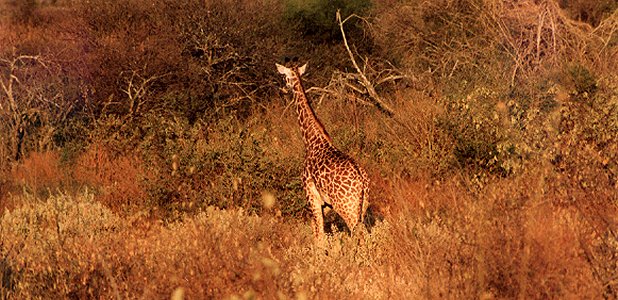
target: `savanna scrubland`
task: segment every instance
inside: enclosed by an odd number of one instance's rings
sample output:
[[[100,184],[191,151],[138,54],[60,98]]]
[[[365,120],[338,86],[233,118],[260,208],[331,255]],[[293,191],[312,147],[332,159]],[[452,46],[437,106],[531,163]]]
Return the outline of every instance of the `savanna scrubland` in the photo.
[[[489,0],[279,1],[141,0],[49,1],[0,1],[0,299],[99,298],[188,298],[271,299],[356,298],[360,299],[477,298],[618,298],[618,21],[616,0],[505,1]],[[313,106],[338,147],[364,165],[371,178],[371,206],[366,222],[368,230],[350,234],[334,212],[327,213],[328,251],[315,249],[300,179],[303,145],[294,111],[274,65],[290,55],[310,64],[304,83]],[[334,16],[338,8],[344,18],[355,14],[343,26],[351,54],[384,105],[379,107],[353,64]]]

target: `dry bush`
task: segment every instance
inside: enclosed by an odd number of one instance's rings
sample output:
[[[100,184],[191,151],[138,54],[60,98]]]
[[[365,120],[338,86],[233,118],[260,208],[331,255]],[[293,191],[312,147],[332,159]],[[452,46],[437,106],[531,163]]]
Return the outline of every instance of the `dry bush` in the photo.
[[[54,151],[49,151],[45,152],[32,152],[18,164],[13,169],[11,173],[12,184],[22,187],[29,192],[37,194],[55,190],[60,188],[67,183],[68,175],[61,164],[59,153]]]
[[[58,151],[46,151],[42,152],[36,151],[30,153],[18,162],[11,164],[4,173],[0,182],[0,211],[4,211],[4,209],[12,209],[21,205],[11,194],[25,191],[37,195],[46,195],[70,187],[71,179],[70,171],[66,168]]]
[[[33,23],[37,21],[37,10],[39,5],[36,0],[25,0],[19,1],[8,1],[9,6],[10,5],[8,10],[10,11],[11,15],[12,22],[17,23]]]
[[[402,177],[415,177],[429,174],[438,175],[452,167],[452,142],[446,131],[439,127],[439,119],[446,115],[441,103],[424,93],[410,89],[394,91],[391,96],[394,110],[398,112],[394,118],[388,118],[372,107],[360,105],[356,102],[347,98],[335,100],[327,96],[322,102],[314,101],[314,106],[318,115],[333,138],[337,147],[350,154],[372,169],[393,178]],[[350,117],[342,118],[341,111],[347,111]]]
[[[12,54],[11,56],[0,58],[0,65],[2,69],[0,80],[2,91],[0,98],[4,104],[0,106],[0,126],[3,130],[4,147],[8,148],[9,156],[2,159],[10,161],[19,159],[31,151],[46,151],[54,148],[57,134],[66,123],[68,115],[74,111],[75,106],[73,102],[66,98],[62,86],[62,78],[60,74],[60,67],[41,57],[37,56]]]
[[[8,198],[10,183],[7,179],[1,179],[0,182],[0,211],[4,211],[5,209],[9,209],[12,205],[8,199]],[[2,178],[5,178],[9,176],[7,176],[2,176]]]
[[[237,209],[223,210],[210,208],[195,216],[173,224],[153,227],[146,231],[130,224],[93,200],[93,195],[87,193],[74,197],[63,195],[55,196],[45,201],[27,205],[3,216],[0,232],[0,254],[3,260],[3,278],[2,295],[8,298],[39,297],[157,297],[167,297],[180,287],[188,297],[227,297],[237,295],[271,298],[357,295],[364,298],[384,298],[390,295],[402,295],[401,287],[412,288],[404,278],[400,278],[384,264],[388,262],[388,254],[382,250],[385,243],[391,243],[388,224],[380,224],[374,227],[374,233],[370,236],[362,234],[352,237],[347,234],[335,232],[329,239],[330,249],[327,256],[323,250],[311,247],[312,238],[308,224],[289,223],[270,216],[259,217]]]
[[[145,162],[151,167],[144,183],[153,205],[170,210],[191,211],[211,205],[219,207],[241,207],[251,212],[261,211],[261,192],[266,191],[275,192],[282,203],[276,208],[286,215],[298,215],[303,213],[304,205],[300,184],[301,146],[289,143],[286,136],[279,138],[271,133],[276,127],[267,118],[278,118],[277,112],[264,112],[244,121],[233,118],[222,119],[211,124],[199,122],[192,124],[180,118],[164,122],[154,118],[145,128],[149,128],[150,133],[139,146],[143,151]]]
[[[551,160],[557,169],[561,171],[574,182],[578,182],[583,188],[592,188],[608,186],[616,187],[618,175],[617,155],[618,151],[618,95],[615,88],[618,84],[618,78],[612,76],[603,80],[598,80],[585,67],[576,66],[571,69],[572,86],[574,90],[561,106],[559,113],[559,120],[556,130],[555,144],[550,149]]]
[[[23,205],[15,210],[2,215],[0,230],[0,247],[2,286],[0,295],[9,299],[48,297],[98,297],[103,291],[95,285],[107,279],[105,271],[106,265],[101,247],[112,236],[127,227],[126,222],[116,216],[99,203],[93,200],[93,195],[87,192],[75,197],[63,194],[52,196],[43,202],[29,195],[22,196],[19,202]]]
[[[564,193],[562,189],[570,181],[561,181],[549,167],[519,176],[492,182],[478,191],[465,176],[437,183],[430,180],[392,181],[393,200],[385,220],[376,223],[369,234],[360,230],[351,235],[334,230],[327,236],[327,249],[314,248],[309,224],[279,218],[269,214],[258,216],[239,209],[222,210],[210,207],[195,215],[167,225],[128,226],[137,223],[115,216],[88,193],[73,197],[65,195],[54,196],[46,201],[22,199],[23,206],[3,216],[0,231],[0,254],[3,260],[3,294],[12,298],[55,295],[59,297],[167,297],[181,287],[188,297],[254,296],[267,298],[284,297],[340,297],[351,296],[365,298],[441,298],[504,297],[545,298],[550,297],[583,298],[613,297],[615,290],[616,238],[611,231],[617,220],[609,218],[609,226],[594,220],[588,211],[562,205],[573,196],[581,205],[599,195]],[[615,204],[605,198],[596,209],[616,209]],[[138,214],[128,219],[140,220]]]
[[[127,209],[136,208],[141,209],[145,207],[147,195],[141,183],[144,178],[148,176],[138,153],[129,154],[121,156],[107,149],[105,145],[93,143],[81,154],[75,160],[75,165],[72,176],[78,185],[90,187],[97,191],[97,200],[115,211],[123,211]]]
[[[20,86],[23,90],[57,92],[56,82],[46,82],[41,74],[59,74],[67,82],[64,99],[79,99],[80,113],[71,116],[71,125],[57,124],[51,148],[65,144],[65,153],[76,151],[74,181],[96,190],[73,196],[62,194],[43,199],[28,195],[10,198],[10,211],[3,211],[0,230],[0,298],[164,298],[183,290],[188,297],[339,298],[615,298],[617,294],[616,174],[616,77],[615,14],[602,20],[594,30],[571,20],[553,2],[437,1],[388,1],[376,4],[373,38],[397,67],[433,72],[432,90],[420,92],[401,84],[392,94],[396,117],[390,120],[346,97],[312,102],[337,145],[365,165],[372,177],[372,206],[381,219],[370,225],[371,232],[342,233],[332,221],[326,250],[313,247],[306,212],[300,177],[303,147],[294,110],[287,108],[273,90],[282,84],[271,63],[284,51],[301,51],[332,67],[347,63],[344,51],[335,46],[290,39],[290,32],[281,28],[281,3],[273,1],[191,1],[184,6],[169,1],[85,1],[65,19],[61,11],[39,10],[40,18],[47,26],[0,28],[1,45],[16,45],[17,53],[5,46],[1,53],[9,60],[17,55],[35,55],[50,45],[44,57],[63,72],[38,73],[37,64],[20,64],[19,77],[33,73],[34,84]],[[14,170],[28,185],[57,184],[52,174],[65,172],[50,162],[59,160],[58,154],[39,152]],[[307,77],[307,86],[328,81],[332,69],[325,65]],[[62,49],[55,35],[67,28],[64,38],[75,41],[76,50]],[[273,195],[276,200],[273,206],[263,207],[263,195]],[[29,149],[43,139],[33,131]],[[7,190],[0,178],[0,195]],[[12,152],[0,147],[0,154]]]
[[[376,18],[373,29],[376,42],[397,65],[413,67],[417,74],[428,70],[446,78],[459,69],[473,70],[485,62],[482,57],[493,53],[491,44],[485,42],[483,38],[479,33],[484,30],[481,24],[476,20],[483,9],[482,1],[447,1],[434,2],[408,1],[396,4],[388,2],[378,5]],[[473,49],[477,44],[479,49]]]
[[[127,253],[121,259],[137,262],[126,275],[118,278],[120,293],[130,297],[142,295],[148,298],[168,296],[178,287],[184,288],[188,297],[213,297],[220,298],[235,294],[256,293],[272,298],[278,293],[289,293],[276,281],[285,278],[279,266],[279,259],[283,258],[281,243],[289,243],[293,240],[291,232],[284,232],[282,224],[273,219],[265,219],[250,215],[240,210],[223,211],[210,207],[204,212],[184,222],[174,224],[125,245]],[[279,232],[275,236],[271,232]],[[142,278],[150,278],[147,282]]]
[[[393,190],[398,200],[408,199],[413,201],[391,207],[394,240],[401,241],[396,248],[387,250],[396,262],[407,261],[411,264],[401,263],[396,273],[408,277],[419,276],[419,296],[425,298],[461,297],[534,298],[560,297],[595,298],[604,295],[611,297],[615,292],[615,285],[608,280],[615,272],[611,271],[615,261],[607,261],[616,250],[615,237],[607,233],[617,220],[602,227],[589,222],[595,214],[559,204],[571,196],[548,186],[548,182],[556,182],[557,173],[537,171],[516,177],[493,182],[480,190],[468,188],[475,186],[468,180],[451,180],[437,184],[419,182],[415,184],[394,183]],[[615,212],[616,205],[606,199],[596,202],[597,209],[608,209]],[[580,193],[574,201],[583,204],[591,200]]]
[[[393,5],[388,3],[377,8],[378,12],[375,23],[374,33],[377,43],[394,59],[420,72],[427,70],[448,83],[454,79],[470,81],[480,80],[487,82],[509,83],[512,87],[520,80],[536,74],[540,68],[560,66],[564,61],[586,61],[605,62],[615,55],[614,51],[607,51],[608,42],[612,40],[613,30],[594,30],[568,18],[558,6],[556,2],[551,0],[545,1],[502,2],[481,0],[455,1],[446,0],[437,2],[407,1]],[[599,29],[605,27],[615,28],[614,22],[605,22]],[[613,14],[608,20],[617,18]]]
[[[2,128],[2,160],[0,164],[4,165],[9,162],[20,159],[32,151],[42,152],[55,149],[67,141],[66,130],[69,125],[69,119],[76,117],[85,104],[82,100],[82,86],[75,70],[82,60],[78,53],[80,44],[72,41],[68,43],[62,42],[67,36],[60,23],[49,27],[25,26],[10,24],[0,30],[0,81],[3,87],[0,98],[3,103],[0,107],[0,128]]]
[[[275,72],[270,72],[272,63],[278,55],[277,51],[285,36],[280,30],[279,4],[273,1],[189,1],[181,5],[170,1],[99,1],[80,5],[79,13],[86,23],[88,37],[97,48],[94,59],[96,63],[94,89],[98,108],[112,114],[138,116],[151,111],[164,115],[166,110],[177,112],[193,121],[199,118],[217,116],[235,112],[246,115],[248,104],[256,102],[258,98],[272,91],[271,82]],[[138,89],[144,86],[144,93],[131,93],[131,89]],[[141,103],[140,111],[135,111],[135,103]]]
[[[601,162],[594,164],[573,164],[573,168],[606,169],[605,175],[611,182],[615,176],[611,145],[615,144],[615,134],[612,73],[616,66],[616,47],[615,42],[616,14],[609,15],[593,29],[570,19],[554,1],[495,2],[496,1],[456,1],[385,3],[378,6],[373,28],[374,38],[387,54],[400,65],[420,72],[428,70],[439,83],[437,89],[443,93],[439,102],[446,112],[438,117],[437,129],[447,133],[447,139],[453,143],[452,153],[456,164],[475,174],[479,183],[487,180],[487,173],[507,175],[523,171],[527,162],[548,159],[561,162],[563,150],[581,141],[594,142],[588,148],[600,154],[587,153],[581,157],[595,157]],[[570,124],[583,131],[576,136],[562,133],[558,124]],[[590,104],[580,106],[577,102],[585,102]],[[547,158],[547,152],[557,156]],[[603,82],[604,89],[596,89]],[[566,115],[578,115],[572,119]],[[451,163],[441,160],[440,164]]]
[[[562,196],[548,192],[546,182],[552,180],[553,174],[537,170],[517,178],[489,185],[483,192],[487,193],[486,207],[483,225],[491,227],[479,229],[480,250],[483,256],[486,287],[493,294],[499,297],[522,297],[543,298],[551,296],[568,297],[598,297],[602,292],[600,282],[594,278],[591,266],[584,255],[581,239],[585,237],[586,224],[582,220],[583,216],[574,210],[561,208],[546,200]],[[520,188],[526,186],[525,190]]]
[[[95,1],[78,5],[75,12],[77,21],[83,24],[80,39],[87,41],[88,70],[86,75],[90,78],[89,87],[92,91],[92,99],[96,113],[109,113],[121,116],[129,116],[157,108],[153,93],[165,93],[169,83],[158,80],[168,74],[177,72],[181,69],[187,69],[181,56],[182,49],[174,42],[174,33],[168,19],[165,18],[164,9],[159,1],[150,5],[142,1]],[[144,89],[136,96],[136,91],[140,88]],[[157,79],[145,84],[147,79]]]
[[[618,5],[615,1],[607,0],[595,1],[575,0],[560,0],[558,2],[561,8],[566,10],[571,18],[575,20],[587,23],[594,27],[598,26],[607,16],[612,14],[618,7]]]

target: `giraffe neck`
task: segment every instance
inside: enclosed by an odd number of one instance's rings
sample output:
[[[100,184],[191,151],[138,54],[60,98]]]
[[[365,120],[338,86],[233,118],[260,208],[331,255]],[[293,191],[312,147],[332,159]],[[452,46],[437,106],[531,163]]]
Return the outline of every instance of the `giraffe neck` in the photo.
[[[322,144],[326,143],[330,144],[332,140],[309,104],[303,87],[299,78],[293,85],[294,98],[301,131],[307,152],[311,149],[319,147]]]

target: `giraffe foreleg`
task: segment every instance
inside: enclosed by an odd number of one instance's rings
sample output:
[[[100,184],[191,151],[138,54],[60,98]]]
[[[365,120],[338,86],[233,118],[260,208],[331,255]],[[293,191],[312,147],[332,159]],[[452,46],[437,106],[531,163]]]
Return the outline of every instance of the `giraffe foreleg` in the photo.
[[[324,230],[323,207],[323,202],[319,193],[313,181],[306,181],[305,188],[306,192],[308,201],[311,209],[312,215],[312,227],[314,236],[316,240],[320,242],[324,240]]]

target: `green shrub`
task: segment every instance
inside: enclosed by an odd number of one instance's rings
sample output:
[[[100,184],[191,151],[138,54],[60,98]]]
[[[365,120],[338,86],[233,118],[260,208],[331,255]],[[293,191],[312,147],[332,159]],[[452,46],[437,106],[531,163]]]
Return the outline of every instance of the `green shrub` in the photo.
[[[584,66],[580,64],[576,64],[568,67],[568,75],[570,83],[574,86],[576,95],[580,97],[584,97],[593,96],[597,89],[597,80],[590,70]],[[585,92],[587,95],[583,95]]]
[[[300,215],[304,209],[305,204],[300,181],[300,157],[296,160],[287,160],[269,150],[272,139],[265,130],[259,130],[232,117],[210,124],[199,122],[190,125],[186,119],[178,118],[162,121],[153,116],[143,127],[148,133],[140,145],[146,162],[151,168],[144,178],[153,205],[172,211],[193,211],[197,208],[213,205],[220,208],[241,207],[251,212],[262,211],[262,193],[267,191],[275,194],[278,201],[277,208],[285,215]]]
[[[438,126],[448,132],[455,144],[453,151],[456,162],[459,166],[469,169],[476,176],[483,176],[489,173],[501,176],[505,176],[510,174],[521,166],[522,153],[516,142],[520,132],[516,127],[518,116],[523,115],[522,108],[514,101],[504,103],[500,101],[498,93],[489,89],[482,87],[474,90],[464,97],[451,100],[445,103],[448,112],[438,119]]]
[[[618,178],[618,125],[618,79],[615,75],[598,81],[593,79],[589,74],[578,67],[575,72],[569,73],[575,83],[575,90],[561,108],[557,140],[552,149],[553,156],[552,161],[557,168],[585,188],[592,188],[609,184],[615,186]]]
[[[336,20],[336,13],[339,9],[343,19],[352,14],[357,14],[361,15],[365,13],[371,5],[371,1],[367,0],[355,0],[351,1],[337,0],[312,0],[308,1],[298,0],[285,0],[286,7],[285,16],[291,24],[297,25],[299,29],[304,35],[314,37],[321,37],[327,40],[340,40],[341,36],[338,24]]]

